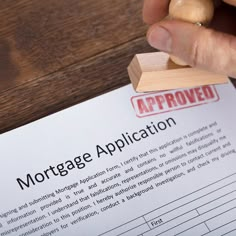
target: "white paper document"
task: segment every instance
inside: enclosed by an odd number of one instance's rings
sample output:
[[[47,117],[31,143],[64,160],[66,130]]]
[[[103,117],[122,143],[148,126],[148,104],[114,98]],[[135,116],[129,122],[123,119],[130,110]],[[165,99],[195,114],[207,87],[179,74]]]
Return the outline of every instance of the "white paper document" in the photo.
[[[127,86],[1,135],[0,136],[0,236],[16,235],[21,236],[37,235],[42,236],[60,235],[81,236],[157,236],[196,236],[205,235],[209,236],[236,235],[236,96],[235,89],[230,83],[227,84],[144,94],[136,94],[131,86]]]

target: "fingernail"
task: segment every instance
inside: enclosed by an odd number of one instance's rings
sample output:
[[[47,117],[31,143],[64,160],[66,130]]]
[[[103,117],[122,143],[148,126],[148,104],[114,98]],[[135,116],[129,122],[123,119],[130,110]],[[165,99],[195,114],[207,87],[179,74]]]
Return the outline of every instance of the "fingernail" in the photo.
[[[151,46],[162,51],[169,53],[171,53],[172,43],[172,39],[170,33],[164,28],[160,26],[157,26],[151,30],[148,36],[148,41]]]

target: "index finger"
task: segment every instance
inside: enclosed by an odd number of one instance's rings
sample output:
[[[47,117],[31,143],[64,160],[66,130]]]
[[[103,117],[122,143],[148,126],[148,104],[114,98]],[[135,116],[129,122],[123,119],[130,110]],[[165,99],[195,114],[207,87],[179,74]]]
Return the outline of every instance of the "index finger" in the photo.
[[[170,0],[144,0],[143,11],[143,19],[145,23],[150,24],[156,23],[161,20],[166,16],[168,15],[168,11]]]
[[[236,6],[236,0],[222,0],[225,2],[231,5]]]

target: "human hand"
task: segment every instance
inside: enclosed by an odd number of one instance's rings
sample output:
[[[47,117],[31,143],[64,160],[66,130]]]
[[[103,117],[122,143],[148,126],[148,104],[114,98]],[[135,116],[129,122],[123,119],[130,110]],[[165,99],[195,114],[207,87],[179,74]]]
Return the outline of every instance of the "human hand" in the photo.
[[[168,15],[169,4],[170,0],[144,0],[143,13],[143,18],[145,22],[151,25],[148,31],[147,36],[148,41],[151,46],[162,51],[169,53],[179,58],[192,66],[224,74],[236,78],[236,27],[235,23],[236,17],[235,18],[236,10],[236,0],[223,0],[225,1],[219,4],[219,1],[215,1],[219,6],[216,6],[214,18],[209,28],[201,27],[194,24],[176,20],[167,20],[163,19]]]

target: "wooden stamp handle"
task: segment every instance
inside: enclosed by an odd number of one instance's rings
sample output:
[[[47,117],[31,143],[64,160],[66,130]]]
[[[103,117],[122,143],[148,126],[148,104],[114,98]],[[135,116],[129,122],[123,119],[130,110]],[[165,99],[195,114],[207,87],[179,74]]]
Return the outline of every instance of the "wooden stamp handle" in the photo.
[[[171,0],[169,7],[169,18],[181,20],[201,25],[208,25],[211,21],[214,15],[214,4],[213,0]],[[173,56],[170,56],[173,62],[177,63],[175,64],[186,66],[187,64],[181,60]]]

